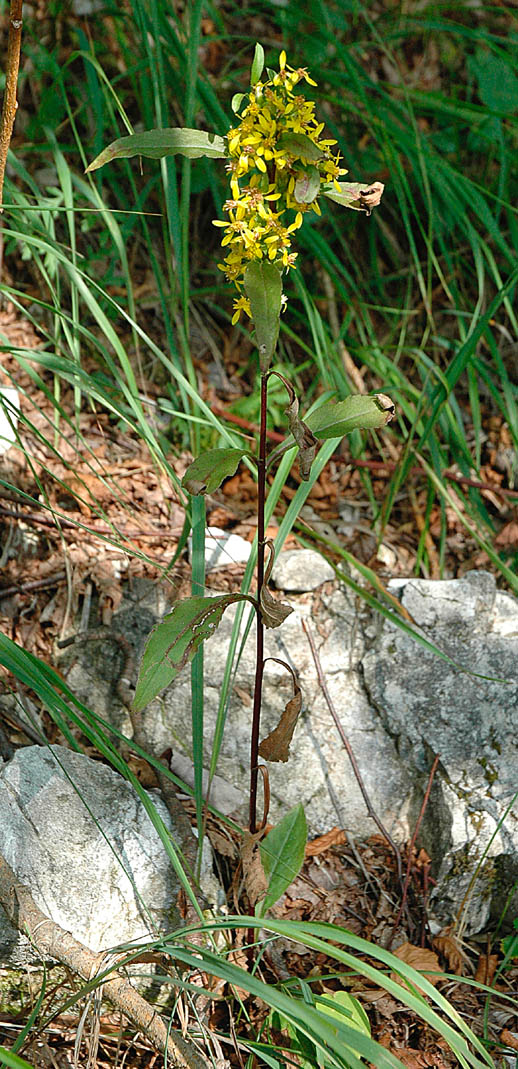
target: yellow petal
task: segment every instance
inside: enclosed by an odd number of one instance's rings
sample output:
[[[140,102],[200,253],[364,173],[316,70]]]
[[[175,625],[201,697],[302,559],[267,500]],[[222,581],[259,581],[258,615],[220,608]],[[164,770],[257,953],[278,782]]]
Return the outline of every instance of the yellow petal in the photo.
[[[282,50],[279,57],[279,66],[280,70],[284,70],[286,65],[286,54],[285,50]]]

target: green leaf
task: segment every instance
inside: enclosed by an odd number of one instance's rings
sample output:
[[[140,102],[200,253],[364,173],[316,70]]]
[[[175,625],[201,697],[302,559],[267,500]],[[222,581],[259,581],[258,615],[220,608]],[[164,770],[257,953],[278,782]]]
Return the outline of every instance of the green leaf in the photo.
[[[352,395],[344,400],[337,402],[333,400],[326,402],[311,414],[305,418],[305,423],[318,439],[328,439],[341,437],[356,429],[375,429],[385,426],[394,416],[394,406],[390,398],[383,394],[377,394],[372,396]]]
[[[320,191],[321,177],[320,173],[316,167],[312,166],[308,166],[304,171],[298,172],[298,176],[295,183],[294,192],[295,199],[299,203],[310,203],[315,200]]]
[[[344,1023],[366,1036],[371,1037],[370,1022],[364,1009],[358,1000],[345,991],[341,990],[336,992],[330,992],[323,997],[316,997],[315,1002],[315,1007],[327,1016]],[[360,1058],[360,1052],[347,1045],[346,1049],[351,1050]],[[323,1060],[322,1065],[326,1066],[332,1063]]]
[[[262,917],[278,900],[300,871],[304,860],[304,854],[307,837],[307,825],[303,807],[300,803],[288,811],[277,826],[272,829],[260,845],[260,855],[264,870],[269,881],[266,896],[257,909]]]
[[[277,142],[277,148],[288,154],[296,159],[303,159],[309,162],[315,162],[323,158],[324,154],[322,150],[305,134],[295,133],[282,133]]]
[[[232,98],[231,102],[231,106],[232,110],[235,114],[238,114],[240,108],[242,103],[245,98],[245,94],[241,93],[236,93]]]
[[[190,465],[185,473],[181,483],[182,487],[193,495],[204,494],[209,494],[215,491],[227,477],[234,475],[243,456],[248,455],[248,450],[239,448],[230,448],[226,449],[215,449],[209,450],[202,454]]]
[[[468,64],[478,83],[479,96],[485,106],[492,111],[501,113],[505,115],[514,113],[518,108],[518,80],[510,65],[505,61],[501,55],[497,56],[482,48],[477,48],[475,55],[468,59]]]
[[[32,1069],[31,1063],[4,1047],[0,1045],[0,1065],[4,1065],[12,1069]]]
[[[265,57],[263,48],[260,43],[256,43],[253,62],[251,70],[250,83],[252,87],[260,80],[264,67],[264,63]]]
[[[93,171],[118,158],[130,158],[136,156],[143,156],[156,159],[177,154],[190,158],[206,157],[213,158],[222,158],[227,156],[224,139],[218,135],[201,130],[184,128],[166,128],[150,130],[120,138],[113,142],[102,151],[87,168],[87,172]]]
[[[282,290],[282,281],[279,269],[271,261],[251,261],[244,273],[244,287],[250,302],[255,331],[255,339],[259,352],[261,368],[264,372],[268,369],[276,346],[279,331]]]
[[[135,711],[140,711],[162,690],[171,683],[185,665],[191,660],[201,643],[211,637],[221,620],[224,611],[230,604],[244,600],[253,600],[244,594],[229,594],[218,597],[191,597],[180,602],[157,626],[149,636],[142,660],[133,705]]]

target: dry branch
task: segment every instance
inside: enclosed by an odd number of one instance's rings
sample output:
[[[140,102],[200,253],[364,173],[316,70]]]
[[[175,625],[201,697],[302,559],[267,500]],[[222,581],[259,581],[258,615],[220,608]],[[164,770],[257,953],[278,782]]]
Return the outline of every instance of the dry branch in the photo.
[[[4,858],[0,854],[0,901],[11,924],[28,937],[43,959],[52,958],[67,966],[88,982],[106,967],[105,953],[94,953],[44,914],[35,903],[28,888],[20,882]],[[169,1032],[160,1015],[132,986],[127,979],[115,974],[112,979],[103,980],[103,994],[140,1030],[145,1034],[156,1049],[162,1053],[167,1051],[169,1063],[178,1069],[206,1069],[206,1063],[198,1054],[192,1045],[179,1034]]]
[[[0,213],[2,209],[4,177],[8,151],[11,139],[17,107],[17,88],[22,29],[22,0],[11,0],[10,7],[6,70],[6,79],[0,127]]]

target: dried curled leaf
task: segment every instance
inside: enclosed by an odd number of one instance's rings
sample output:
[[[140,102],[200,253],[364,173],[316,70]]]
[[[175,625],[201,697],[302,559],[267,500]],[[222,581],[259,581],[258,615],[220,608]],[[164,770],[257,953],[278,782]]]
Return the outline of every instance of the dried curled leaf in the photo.
[[[285,412],[288,418],[289,428],[299,450],[299,466],[300,476],[303,481],[308,481],[313,461],[315,457],[319,442],[307,424],[299,418],[299,401],[289,381],[282,377],[283,382],[289,394],[290,402]]]
[[[291,674],[293,685],[293,696],[287,703],[277,726],[259,745],[259,754],[263,759],[275,762],[287,762],[289,758],[289,749],[296,724],[302,708],[302,694],[295,674],[292,668],[285,662],[276,658],[271,658],[284,666]]]
[[[439,960],[436,954],[428,949],[416,946],[408,942],[404,942],[394,951],[394,956],[398,958],[424,976],[434,987],[444,975],[440,967]],[[391,978],[406,987],[406,981],[399,975],[395,973],[391,973]]]
[[[253,835],[246,830],[243,835],[243,840],[241,850],[241,859],[245,888],[252,910],[259,901],[265,899],[268,883],[260,855],[259,842],[263,835],[262,831]]]
[[[373,208],[378,206],[384,191],[384,183],[376,182],[369,184],[363,183],[339,182],[340,190],[333,184],[322,190],[325,196],[339,204],[354,210],[363,211],[370,215]]]
[[[260,593],[260,610],[264,625],[268,628],[274,628],[280,626],[287,617],[293,611],[292,607],[285,603],[277,601],[268,589],[267,584],[271,574],[275,557],[274,545],[272,540],[267,540],[267,545],[270,551],[270,555],[266,569],[263,583]]]

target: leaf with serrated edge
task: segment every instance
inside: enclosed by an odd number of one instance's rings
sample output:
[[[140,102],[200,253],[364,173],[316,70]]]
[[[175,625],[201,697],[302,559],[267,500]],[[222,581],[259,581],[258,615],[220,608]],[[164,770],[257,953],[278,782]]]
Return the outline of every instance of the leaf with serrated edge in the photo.
[[[151,633],[147,641],[141,664],[133,705],[135,711],[140,711],[162,690],[167,687],[186,664],[191,660],[202,641],[211,637],[219,623],[224,611],[230,604],[244,600],[254,601],[249,596],[241,594],[230,594],[217,597],[192,597],[179,602],[171,613],[167,614]]]
[[[278,825],[274,827],[260,844],[260,854],[265,874],[268,879],[268,888],[264,898],[255,911],[262,917],[277,901],[297,876],[302,866],[307,838],[307,825],[303,807],[300,803],[286,813]]]
[[[136,156],[142,156],[150,158],[158,158],[180,154],[188,158],[196,158],[205,156],[211,158],[224,158],[227,154],[224,140],[221,136],[205,131],[186,128],[166,128],[150,130],[126,136],[113,142],[102,151],[87,168],[87,172],[93,171],[118,158],[130,158]]]
[[[208,450],[199,456],[187,469],[182,479],[181,486],[193,495],[213,493],[222,483],[227,478],[234,475],[243,456],[247,455],[247,449],[233,448]]]
[[[394,404],[384,393],[372,396],[352,395],[341,401],[329,400],[305,418],[305,423],[318,439],[326,439],[343,436],[358,428],[363,429],[376,429],[384,426],[394,417]]]

